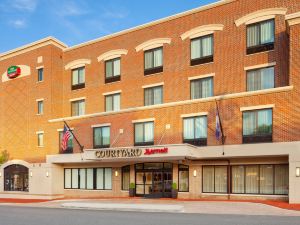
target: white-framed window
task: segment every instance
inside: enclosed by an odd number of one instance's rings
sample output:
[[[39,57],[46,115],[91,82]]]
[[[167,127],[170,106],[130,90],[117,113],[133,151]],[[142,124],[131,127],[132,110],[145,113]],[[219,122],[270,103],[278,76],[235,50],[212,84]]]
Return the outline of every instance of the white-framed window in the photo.
[[[44,133],[40,132],[38,132],[37,135],[37,139],[38,147],[43,147],[44,145]]]
[[[183,142],[199,146],[206,145],[207,145],[207,116],[198,116],[196,117],[192,117],[184,118],[183,121]]]
[[[38,110],[37,114],[39,115],[42,115],[44,112],[44,101],[42,100],[38,100],[37,103],[37,112]]]
[[[108,126],[104,126],[106,127],[95,127],[93,128],[93,132],[94,148],[105,148],[110,146],[110,127]]]
[[[192,39],[191,40],[191,66],[196,65],[211,62],[213,61],[214,49],[214,41],[213,34],[205,36],[204,36]]]
[[[80,89],[85,87],[85,67],[81,67],[79,68],[73,69],[72,72],[72,90]]]
[[[145,88],[144,91],[144,105],[147,106],[151,105],[162,104],[163,102],[163,86],[156,86],[154,87]]]
[[[118,81],[120,80],[121,72],[121,58],[117,58],[113,59],[105,61],[105,83],[109,83],[111,82]]]
[[[163,47],[160,47],[158,48],[147,50],[144,52],[144,74],[147,75],[155,73],[162,72],[163,70]]]
[[[72,101],[71,104],[71,115],[74,116],[80,116],[85,114],[85,100],[79,100],[75,101]]]
[[[136,146],[143,145],[153,145],[154,143],[154,122],[143,122],[139,123],[135,123],[134,125],[135,139],[134,141]]]
[[[105,98],[105,110],[106,112],[113,111],[119,111],[120,109],[120,103],[121,97],[120,93],[118,93],[116,94],[106,95]]]
[[[247,91],[253,91],[267,89],[273,88],[275,87],[274,74],[274,67],[266,67],[268,68],[263,68],[252,70],[247,71]]]
[[[191,99],[196,99],[205,98],[213,96],[213,77],[208,77],[206,78],[202,78],[194,80],[191,80]]]
[[[38,82],[39,82],[43,81],[44,77],[44,68],[40,68],[37,70],[38,74]]]

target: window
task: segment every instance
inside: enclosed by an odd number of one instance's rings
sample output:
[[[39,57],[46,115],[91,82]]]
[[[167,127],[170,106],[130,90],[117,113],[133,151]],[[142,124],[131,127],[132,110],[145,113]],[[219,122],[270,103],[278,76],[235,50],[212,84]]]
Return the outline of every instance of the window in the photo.
[[[105,83],[115,82],[116,81],[120,81],[121,74],[120,67],[121,58],[116,58],[111,60],[105,61]]]
[[[19,191],[28,192],[29,190],[29,178],[28,180],[29,169],[26,167],[22,165],[17,164],[13,164],[4,168],[4,191]]]
[[[274,82],[274,67],[267,67],[269,68],[265,68],[254,70],[248,71],[247,74],[247,91],[254,91],[258,90],[274,88],[275,87]]]
[[[110,146],[110,127],[97,127],[93,129],[94,143],[94,148],[105,148]]]
[[[44,104],[43,100],[39,100],[38,102],[37,100],[38,110],[38,115],[44,114],[43,113],[44,109],[44,105],[43,102]]]
[[[42,68],[38,69],[38,82],[44,81],[43,80],[43,78],[44,70],[45,69]]]
[[[288,165],[241,165],[237,166],[231,166],[232,180],[232,193],[237,194],[252,194],[275,195],[287,195],[288,193],[289,176]]]
[[[247,54],[252,54],[254,53],[266,51],[274,49],[275,24],[274,20],[267,20],[269,21],[258,22],[260,23],[252,24],[247,26]]]
[[[66,150],[64,151],[63,151],[61,146],[62,144],[62,139],[63,131],[59,131],[59,152],[62,153],[66,154],[73,153],[73,137],[69,138],[68,142],[68,146]]]
[[[146,122],[144,123],[138,123],[134,124],[135,128],[135,146],[152,145],[154,144],[154,123],[152,122]]]
[[[204,193],[227,193],[228,191],[228,185],[227,181],[228,175],[227,176],[228,171],[228,167],[226,166],[203,166],[203,172],[202,191]]]
[[[148,74],[158,73],[163,71],[163,48],[158,48],[154,49],[148,50],[144,52],[144,63],[145,61],[144,75],[150,75]]]
[[[85,67],[80,67],[82,68],[73,69],[72,72],[72,90],[75,90],[80,89],[85,87]]]
[[[124,166],[126,167],[122,167],[122,190],[129,190],[130,182],[130,166]]]
[[[199,117],[184,118],[183,121],[183,142],[198,146],[203,146],[207,145],[207,117],[205,116],[201,116]]]
[[[272,109],[262,109],[264,110],[259,110],[243,112],[243,143],[247,143],[268,142],[272,142]]]
[[[67,168],[64,171],[64,188],[67,189],[75,189],[94,190],[98,189],[105,190],[111,190],[112,188],[112,169],[110,168],[75,168],[71,169]]]
[[[178,188],[179,192],[189,192],[189,166],[185,165],[178,165],[178,185],[179,183]]]
[[[214,50],[213,35],[208,35],[206,36],[205,36],[197,38],[191,40],[191,66],[196,65],[212,62],[213,62],[213,54]]]
[[[44,133],[37,133],[38,145],[38,147],[43,147],[44,145]]]
[[[85,100],[80,100],[76,101],[72,101],[71,104],[71,115],[74,116],[80,116],[85,114]]]
[[[114,95],[109,95],[105,96],[105,110],[106,112],[113,111],[119,111],[120,109],[120,94],[112,94]]]
[[[158,87],[145,88],[144,91],[144,105],[147,106],[151,105],[162,104],[163,102],[163,86],[156,86]]]
[[[211,77],[207,78],[205,78],[194,80],[191,81],[191,99],[196,99],[205,98],[213,96],[213,78]]]

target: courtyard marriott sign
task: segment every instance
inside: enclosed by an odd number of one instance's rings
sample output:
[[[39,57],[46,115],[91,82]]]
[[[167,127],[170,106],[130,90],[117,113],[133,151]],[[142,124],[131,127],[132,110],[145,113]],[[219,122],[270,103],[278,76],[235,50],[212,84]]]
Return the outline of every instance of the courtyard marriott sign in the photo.
[[[11,79],[18,77],[20,74],[21,76],[21,68],[18,66],[12,66],[8,68],[7,73],[7,77]]]
[[[152,149],[146,148],[148,149],[134,148],[125,148],[123,149],[108,149],[96,150],[95,153],[95,157],[100,159],[109,158],[128,158],[141,157],[143,154],[146,155],[161,154],[168,153],[168,148],[156,149]]]

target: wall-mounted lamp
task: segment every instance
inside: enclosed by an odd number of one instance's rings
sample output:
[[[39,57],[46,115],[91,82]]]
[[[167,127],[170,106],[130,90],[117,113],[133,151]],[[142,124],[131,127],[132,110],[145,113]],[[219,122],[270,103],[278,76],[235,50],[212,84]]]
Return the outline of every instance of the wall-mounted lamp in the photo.
[[[34,176],[33,175],[32,170],[30,173],[30,177]]]
[[[0,171],[0,177],[2,177],[2,173]]]
[[[195,169],[193,172],[193,176],[196,177],[197,175],[197,171]]]
[[[115,176],[118,177],[118,171],[116,169],[115,174]]]
[[[300,167],[297,167],[296,170],[296,177],[300,177]]]
[[[46,177],[49,177],[49,172],[47,170],[46,175]]]

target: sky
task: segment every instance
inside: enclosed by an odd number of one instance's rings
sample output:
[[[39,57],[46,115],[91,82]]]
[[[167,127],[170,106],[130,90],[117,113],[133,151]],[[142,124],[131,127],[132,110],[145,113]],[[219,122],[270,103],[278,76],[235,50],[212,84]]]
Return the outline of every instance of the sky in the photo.
[[[49,36],[55,37],[69,46],[75,45],[113,33],[178,13],[217,1],[218,0],[121,0],[0,0],[0,53],[13,49]]]

